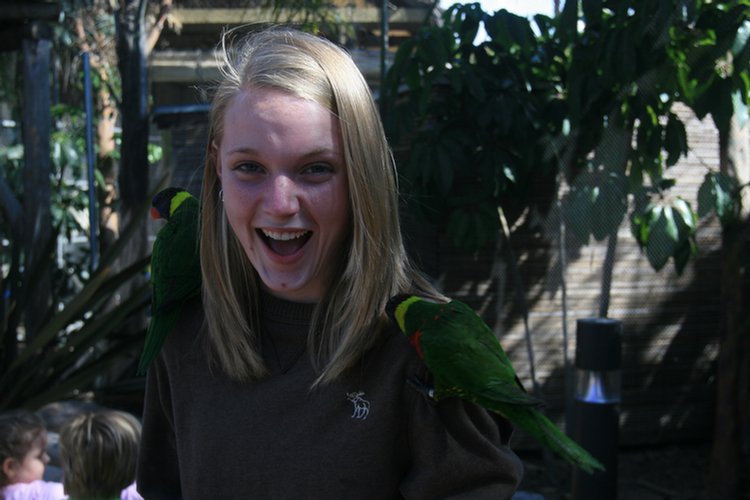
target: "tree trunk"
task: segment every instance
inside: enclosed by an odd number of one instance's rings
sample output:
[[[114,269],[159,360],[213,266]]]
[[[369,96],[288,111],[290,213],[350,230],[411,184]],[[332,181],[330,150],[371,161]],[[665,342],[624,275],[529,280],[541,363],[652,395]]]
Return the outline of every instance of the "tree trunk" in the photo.
[[[730,224],[723,230],[722,265],[722,292],[725,309],[724,323],[721,332],[718,362],[716,416],[713,445],[706,498],[710,500],[739,499],[748,486],[747,479],[750,475],[750,458],[747,453],[750,448],[750,403],[748,399],[750,392],[750,316],[748,308],[750,301],[750,269],[748,263],[750,252],[750,220]]]
[[[118,19],[118,42],[117,47],[118,61],[122,82],[122,136],[119,181],[121,205],[119,221],[121,228],[127,225],[147,198],[149,190],[148,139],[148,77],[146,68],[145,37],[144,31],[146,0],[126,0],[122,4]],[[148,251],[147,230],[145,219],[141,228],[136,232],[121,256],[121,266],[125,267],[146,255]],[[137,286],[136,280],[131,280],[131,286]]]
[[[716,416],[713,445],[706,496],[710,500],[731,500],[740,498],[746,490],[750,473],[750,258],[750,218],[745,214],[738,214],[738,219],[722,229],[722,297],[725,310],[723,323],[720,333],[720,346],[718,358]],[[750,168],[748,157],[748,127],[740,130],[734,119],[729,131],[720,132],[720,154],[722,171],[746,182]]]
[[[23,102],[24,188],[23,204],[24,208],[23,238],[24,244],[24,271],[26,279],[30,276],[36,265],[50,258],[41,254],[52,233],[50,175],[51,177],[51,118],[50,114],[51,100],[49,81],[50,57],[51,41],[42,39],[24,39],[22,44],[23,48]],[[30,296],[26,310],[24,323],[27,341],[32,337],[48,312],[51,304],[51,269],[47,269],[37,287]]]
[[[108,69],[115,61],[108,61],[106,51],[102,49],[101,44],[89,44],[82,17],[78,17],[75,24],[75,29],[78,39],[78,44],[82,51],[99,55],[91,60],[92,67],[97,73],[102,83],[96,91],[96,101],[101,108],[96,130],[98,150],[97,166],[104,179],[104,186],[99,186],[98,196],[99,216],[99,235],[100,253],[104,254],[115,242],[119,233],[117,212],[113,211],[112,206],[116,198],[117,163],[113,161],[111,154],[115,149],[114,130],[118,117],[116,103],[110,92],[110,78]],[[101,37],[94,36],[95,40]]]

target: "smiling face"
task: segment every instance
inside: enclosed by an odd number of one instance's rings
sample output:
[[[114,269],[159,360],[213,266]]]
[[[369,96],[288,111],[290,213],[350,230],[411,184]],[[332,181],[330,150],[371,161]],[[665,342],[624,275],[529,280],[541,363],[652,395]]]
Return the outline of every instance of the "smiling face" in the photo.
[[[225,210],[230,224],[267,291],[278,297],[301,302],[313,302],[321,298],[349,232],[351,218],[348,183],[338,119],[321,105],[278,90],[268,89],[248,89],[235,96],[226,111],[220,145],[213,144],[217,171],[223,192]]]

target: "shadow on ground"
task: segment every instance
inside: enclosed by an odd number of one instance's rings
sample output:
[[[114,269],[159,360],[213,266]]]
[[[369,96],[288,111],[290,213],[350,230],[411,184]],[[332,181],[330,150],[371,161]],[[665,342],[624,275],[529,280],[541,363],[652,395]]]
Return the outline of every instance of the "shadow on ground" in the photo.
[[[658,446],[621,449],[618,459],[618,500],[680,500],[701,499],[707,480],[711,446],[709,441],[702,442],[664,445]],[[570,469],[563,460],[556,461],[557,473],[561,483],[555,487],[549,479],[541,452],[517,452],[525,467],[525,474],[518,491],[528,493],[527,498],[540,499],[530,494],[538,494],[545,500],[566,500],[573,499],[571,492]]]

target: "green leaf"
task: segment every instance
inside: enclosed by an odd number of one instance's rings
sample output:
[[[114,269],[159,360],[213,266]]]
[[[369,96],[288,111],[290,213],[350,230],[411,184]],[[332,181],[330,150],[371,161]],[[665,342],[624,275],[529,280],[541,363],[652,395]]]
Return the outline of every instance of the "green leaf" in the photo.
[[[106,181],[103,174],[99,168],[94,169],[94,174],[96,185],[101,189],[103,189],[106,184]]]
[[[675,242],[679,241],[679,232],[676,223],[674,219],[672,207],[664,207],[663,212],[663,216],[666,221],[665,231],[667,236]]]
[[[698,217],[704,217],[714,210],[724,227],[733,220],[735,215],[739,210],[739,202],[735,197],[735,192],[739,184],[737,179],[725,174],[712,172],[706,175],[703,182],[698,191]]]
[[[508,166],[506,164],[503,168],[503,172],[506,178],[513,183],[516,183],[516,179],[512,169]]]
[[[600,25],[602,20],[603,0],[582,0],[582,8],[587,28],[589,29]]]
[[[448,70],[447,75],[453,91],[457,94],[461,94],[463,87],[463,81],[461,77],[460,70],[455,66],[454,66]]]
[[[514,43],[521,48],[522,53],[529,54],[533,48],[535,40],[533,32],[531,29],[529,21],[524,17],[513,14],[504,9],[498,12],[502,17],[504,24]]]
[[[505,51],[509,51],[514,45],[514,40],[511,33],[508,28],[505,18],[508,13],[507,9],[500,9],[486,19],[485,28],[492,41],[502,46]]]
[[[617,82],[622,86],[630,83],[634,80],[638,66],[637,62],[637,52],[630,31],[624,28],[618,31],[618,35],[615,40],[614,59],[614,72]]]
[[[579,0],[566,0],[560,18],[560,27],[561,31],[560,38],[564,46],[570,41],[577,38],[578,8],[579,4]]]
[[[668,155],[666,162],[667,167],[674,166],[678,161],[681,155],[687,156],[688,148],[688,142],[686,130],[682,122],[677,115],[670,113],[668,122],[666,127],[664,145]]]
[[[109,271],[109,267],[103,269],[100,267],[92,278],[65,308],[54,316],[52,320],[43,325],[39,331],[11,365],[7,371],[12,371],[29,359],[41,348],[49,343],[65,325],[67,325],[73,317],[82,314],[81,308],[97,291],[106,278]]]
[[[512,109],[512,103],[510,102],[511,98],[502,93],[498,93],[492,101],[494,114],[494,121],[499,125],[499,133],[503,136],[509,135],[512,129],[514,119]]]
[[[698,217],[702,218],[709,214],[713,210],[715,209],[715,197],[716,199],[713,175],[708,173],[704,178],[704,180],[699,189],[697,198],[698,200]]]
[[[687,227],[691,235],[693,234],[696,228],[697,218],[691,207],[690,203],[679,197],[674,201],[673,208],[680,216],[679,221]]]
[[[50,356],[38,365],[38,370],[51,366],[55,369],[49,377],[54,378],[61,376],[64,371],[78,361],[78,357],[68,355],[75,349],[82,351],[87,350],[98,342],[111,334],[124,321],[127,316],[137,309],[150,304],[150,282],[146,281],[128,297],[128,299],[119,306],[85,325],[81,330],[70,336],[63,349],[58,352],[58,356]],[[57,360],[61,357],[65,358],[62,362]]]
[[[476,38],[479,28],[480,20],[486,15],[477,2],[472,4],[464,4],[456,11],[463,16],[458,27],[455,31],[459,34],[460,43],[460,47],[471,46]],[[457,15],[454,19],[459,20],[461,16]]]
[[[748,44],[748,40],[750,40],[750,21],[745,20],[742,24],[737,30],[732,49],[732,54],[736,60],[739,55],[747,48]],[[742,65],[737,67],[743,67]]]
[[[35,293],[45,274],[48,270],[53,260],[54,250],[57,244],[61,229],[58,224],[53,230],[39,255],[39,258],[32,268],[28,270],[19,297],[15,306],[21,310],[25,310],[29,302],[29,298],[31,294]]]
[[[660,191],[665,191],[670,189],[675,186],[677,182],[676,179],[670,178],[660,178],[656,183],[657,186]]]
[[[734,58],[733,63],[735,70],[746,71],[749,66],[750,68],[750,42],[750,21],[745,20],[738,30],[735,39],[732,50]]]
[[[419,35],[409,38],[400,44],[396,53],[392,66],[388,69],[387,76],[389,83],[388,89],[390,94],[388,101],[395,104],[398,93],[398,88],[401,80],[406,73],[408,68],[411,64],[411,57]]]
[[[427,113],[428,107],[432,98],[432,85],[437,75],[437,71],[432,71],[425,76],[423,86],[420,91],[421,95],[419,101],[419,111],[420,117],[424,119]]]
[[[435,36],[428,36],[424,39],[427,44],[427,51],[430,57],[428,62],[437,69],[441,69],[445,67],[449,57],[446,48],[443,44],[441,39],[435,32]]]
[[[442,147],[444,148],[447,153],[453,167],[453,170],[459,172],[465,170],[468,164],[464,151],[459,142],[446,134],[444,134],[441,140]]]
[[[675,241],[668,235],[667,226],[668,222],[664,210],[656,206],[653,212],[656,218],[652,217],[653,222],[649,224],[649,234],[646,249],[647,257],[653,268],[657,271],[661,270],[668,261],[673,252]]]
[[[464,82],[468,88],[471,95],[478,101],[483,104],[486,100],[486,93],[480,79],[470,65],[461,65],[461,70]]]
[[[719,131],[725,132],[729,130],[731,119],[734,112],[733,93],[732,85],[730,79],[716,79],[710,90],[704,95],[709,101],[709,108],[714,122]]]
[[[419,67],[415,62],[411,61],[411,64],[408,65],[404,76],[405,81],[412,92],[416,92],[421,89],[422,79]]]

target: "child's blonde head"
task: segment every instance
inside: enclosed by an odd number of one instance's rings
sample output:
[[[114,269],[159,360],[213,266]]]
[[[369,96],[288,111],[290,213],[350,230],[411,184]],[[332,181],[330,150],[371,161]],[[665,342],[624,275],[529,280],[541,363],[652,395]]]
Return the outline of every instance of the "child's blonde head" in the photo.
[[[62,426],[59,438],[65,492],[73,499],[82,500],[119,497],[121,491],[133,483],[135,479],[137,457],[141,431],[141,425],[132,415],[119,411],[109,410],[97,412],[86,412],[70,418]]]
[[[19,463],[23,461],[29,451],[37,440],[46,438],[46,432],[44,421],[37,415],[31,412],[23,410],[12,410],[0,414],[0,465],[5,464],[9,459]],[[0,487],[11,483],[4,471],[4,467],[0,467]]]

